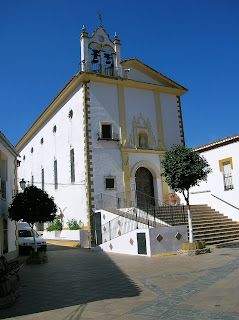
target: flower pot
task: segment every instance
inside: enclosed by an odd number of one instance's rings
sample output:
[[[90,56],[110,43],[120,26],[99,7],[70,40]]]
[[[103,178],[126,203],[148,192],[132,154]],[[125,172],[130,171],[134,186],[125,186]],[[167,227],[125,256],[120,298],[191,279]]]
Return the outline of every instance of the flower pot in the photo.
[[[55,237],[58,238],[61,236],[61,231],[57,230],[56,232],[55,230]]]

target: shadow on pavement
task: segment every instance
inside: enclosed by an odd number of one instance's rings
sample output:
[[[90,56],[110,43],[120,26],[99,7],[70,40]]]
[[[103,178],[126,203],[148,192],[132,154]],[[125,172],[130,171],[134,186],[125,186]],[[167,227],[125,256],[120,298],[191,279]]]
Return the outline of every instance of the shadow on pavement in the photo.
[[[3,319],[57,309],[107,299],[130,297],[140,295],[140,288],[126,275],[122,272],[106,253],[102,252],[91,251],[87,249],[79,249],[63,247],[49,246],[48,254],[48,263],[39,265],[25,265],[19,272],[21,284],[20,295],[14,304],[9,308],[0,311],[0,319]]]

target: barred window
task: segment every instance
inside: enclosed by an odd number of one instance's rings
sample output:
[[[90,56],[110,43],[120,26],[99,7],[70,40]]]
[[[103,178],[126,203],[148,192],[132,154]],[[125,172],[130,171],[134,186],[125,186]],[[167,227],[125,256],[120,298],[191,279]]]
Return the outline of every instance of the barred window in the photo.
[[[233,189],[232,175],[231,166],[231,162],[229,161],[225,161],[227,162],[223,162],[222,165],[223,176],[224,184],[224,188],[225,192],[227,190]]]

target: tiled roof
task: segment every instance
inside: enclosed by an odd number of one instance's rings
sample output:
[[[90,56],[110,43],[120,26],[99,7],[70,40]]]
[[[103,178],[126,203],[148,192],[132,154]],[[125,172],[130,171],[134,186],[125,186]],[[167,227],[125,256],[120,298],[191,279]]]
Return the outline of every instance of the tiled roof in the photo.
[[[239,133],[237,134],[223,138],[219,140],[214,141],[207,144],[206,144],[193,148],[194,151],[202,152],[217,148],[225,145],[233,143],[239,141]]]

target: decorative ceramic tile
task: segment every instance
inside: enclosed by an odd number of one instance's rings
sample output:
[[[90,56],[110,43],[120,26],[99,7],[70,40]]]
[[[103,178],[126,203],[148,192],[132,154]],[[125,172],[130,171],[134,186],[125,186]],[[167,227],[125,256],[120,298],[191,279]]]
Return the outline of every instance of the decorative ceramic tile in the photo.
[[[178,231],[177,234],[174,236],[178,239],[176,240],[180,240],[182,237],[182,236]]]
[[[119,227],[121,224],[121,222],[119,220],[118,223]]]
[[[120,237],[121,235],[121,231],[119,229],[118,234]]]
[[[111,242],[109,246],[112,251],[113,248],[113,244],[112,246]]]
[[[131,238],[130,237],[130,241],[129,241],[132,246],[134,244],[134,240]]]
[[[105,214],[103,214],[103,218],[105,221],[106,217]]]
[[[158,236],[156,238],[159,243],[163,238],[159,233]]]
[[[104,225],[103,231],[105,232],[106,231],[106,227]]]

